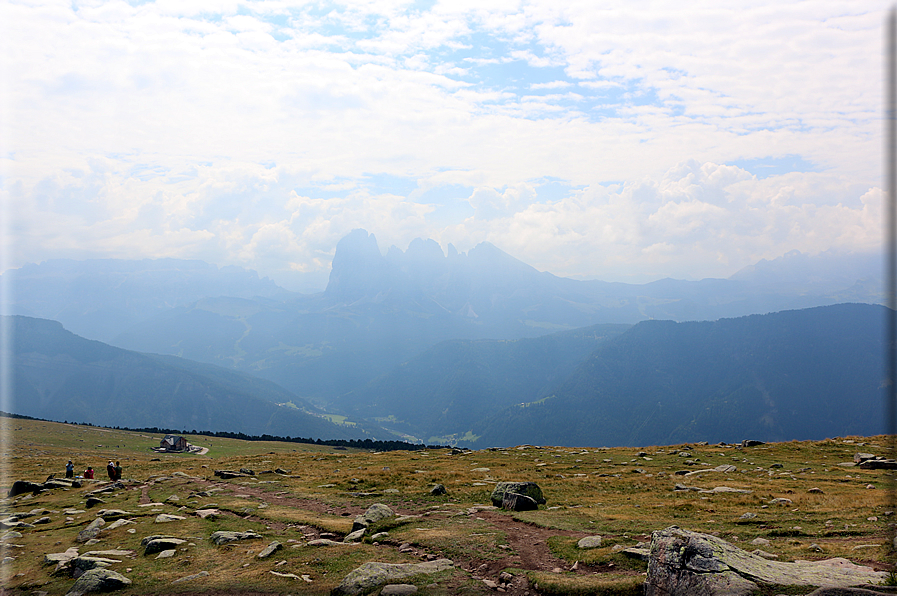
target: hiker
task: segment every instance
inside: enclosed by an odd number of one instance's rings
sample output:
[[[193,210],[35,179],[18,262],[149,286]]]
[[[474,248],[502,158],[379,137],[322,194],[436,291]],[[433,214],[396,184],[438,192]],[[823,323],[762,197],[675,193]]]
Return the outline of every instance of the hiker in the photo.
[[[122,468],[119,461],[116,461],[115,464],[114,468],[115,476],[114,480],[121,480],[122,476]]]
[[[116,480],[116,472],[114,464],[112,460],[110,460],[107,465],[107,473],[109,477],[109,479],[113,481]]]
[[[65,467],[65,477],[68,478],[73,478],[74,476],[74,466],[72,460],[69,460]]]
[[[83,475],[85,479],[94,479],[94,471],[92,467],[88,466]]]

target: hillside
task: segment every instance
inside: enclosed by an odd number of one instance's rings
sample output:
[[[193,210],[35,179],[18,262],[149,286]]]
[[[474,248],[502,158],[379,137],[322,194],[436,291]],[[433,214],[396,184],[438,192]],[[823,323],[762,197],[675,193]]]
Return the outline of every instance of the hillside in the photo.
[[[340,397],[333,405],[356,418],[369,417],[387,429],[432,443],[456,443],[464,440],[477,421],[492,415],[513,404],[538,400],[571,374],[577,365],[599,345],[628,329],[628,324],[597,325],[533,338],[513,340],[453,340],[440,343],[397,367],[358,390]]]
[[[59,322],[20,316],[10,317],[13,334],[11,361],[14,367],[13,403],[10,407],[14,413],[54,420],[65,420],[111,426],[177,428],[323,438],[354,438],[357,434],[310,413],[314,408],[302,400],[269,382],[240,373],[180,359],[136,353],[82,338],[65,330]],[[277,403],[292,403],[294,407],[281,406]]]
[[[631,445],[666,444],[687,441],[732,441],[743,436],[763,440],[816,439],[854,433],[883,432],[882,355],[882,329],[885,307],[857,304],[839,305],[706,322],[645,321],[599,347],[542,403],[510,407],[475,426],[472,433],[481,437],[477,445],[558,442],[565,445]]]
[[[4,419],[12,468],[0,488],[4,495],[14,480],[42,482],[53,472],[57,479],[36,495],[29,491],[3,500],[1,512],[7,527],[4,548],[4,589],[14,594],[67,594],[75,584],[77,572],[102,557],[108,569],[133,582],[112,593],[123,596],[253,594],[318,596],[329,594],[354,570],[369,562],[404,564],[445,558],[454,564],[440,573],[404,578],[423,596],[488,596],[500,591],[511,596],[606,594],[641,596],[649,565],[622,549],[646,547],[654,533],[670,526],[709,533],[745,550],[760,548],[780,562],[840,557],[881,570],[891,569],[889,471],[853,465],[857,452],[886,453],[888,437],[846,437],[813,442],[793,441],[749,447],[734,444],[595,449],[532,446],[476,451],[441,449],[381,452],[269,441],[255,442],[187,435],[190,442],[210,449],[205,455],[157,454],[150,450],[162,436],[78,425]],[[487,506],[496,483],[521,480],[536,482],[548,502],[534,510],[513,512]],[[98,468],[110,459],[122,461],[122,482],[81,479],[78,487],[60,481],[67,460],[72,459],[78,476],[89,465]],[[387,516],[344,543],[356,520],[374,504]],[[763,594],[808,594],[814,587],[776,584]],[[243,539],[222,544],[212,538],[220,531],[240,532]],[[215,470],[253,470],[253,475],[224,479]],[[446,495],[430,494],[436,482],[448,490]],[[45,564],[48,555],[64,562],[58,566]],[[162,535],[176,539],[162,543],[148,544]],[[379,593],[379,583],[366,592]]]

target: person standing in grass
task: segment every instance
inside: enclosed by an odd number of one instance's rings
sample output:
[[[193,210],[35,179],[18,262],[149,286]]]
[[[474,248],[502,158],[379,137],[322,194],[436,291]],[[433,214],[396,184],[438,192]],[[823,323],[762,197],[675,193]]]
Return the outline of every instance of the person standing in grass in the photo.
[[[119,461],[116,461],[114,466],[115,476],[114,480],[121,480],[122,476],[122,468]]]
[[[110,460],[107,465],[107,473],[109,477],[110,480],[114,481],[116,478],[116,472],[114,464],[112,460]]]
[[[94,479],[94,471],[92,467],[88,466],[84,473],[84,478],[87,479]]]
[[[69,460],[65,467],[65,477],[68,478],[73,478],[74,476],[74,466],[72,460]]]

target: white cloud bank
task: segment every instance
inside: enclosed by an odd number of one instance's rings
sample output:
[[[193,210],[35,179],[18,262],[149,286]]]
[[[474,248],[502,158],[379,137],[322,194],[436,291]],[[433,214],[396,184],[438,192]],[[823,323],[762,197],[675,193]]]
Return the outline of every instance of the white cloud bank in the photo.
[[[465,250],[485,239],[543,270],[611,279],[726,276],[743,266],[793,250],[875,251],[880,244],[881,41],[885,4],[829,2],[655,3],[646,11],[624,2],[438,2],[424,9],[405,2],[330,3],[34,2],[12,0],[0,6],[2,200],[14,249],[6,251],[6,267],[53,258],[177,256],[250,267],[289,285],[298,273],[326,272],[337,240],[356,226],[374,232],[382,245],[406,246],[415,237],[430,237]],[[801,167],[771,176],[737,163],[791,156]]]

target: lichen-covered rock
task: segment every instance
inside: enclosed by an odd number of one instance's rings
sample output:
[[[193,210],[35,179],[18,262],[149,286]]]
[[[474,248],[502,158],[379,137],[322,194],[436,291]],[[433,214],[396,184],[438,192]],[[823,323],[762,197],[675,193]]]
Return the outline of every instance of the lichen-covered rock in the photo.
[[[429,562],[409,564],[396,564],[376,562],[367,563],[349,573],[331,592],[331,596],[355,596],[367,593],[385,584],[420,574],[433,574],[453,567],[454,563],[448,559],[439,559]]]
[[[580,549],[591,549],[601,547],[602,543],[602,539],[601,536],[588,536],[580,539],[577,543],[577,547]]]
[[[248,530],[243,532],[233,531],[216,531],[211,536],[211,541],[218,546],[230,542],[251,539],[259,539],[263,537],[254,531]]]
[[[93,592],[103,592],[110,591],[127,587],[132,583],[130,579],[116,572],[106,569],[91,569],[80,576],[69,591],[66,596],[81,596]]]
[[[97,537],[105,524],[105,520],[102,518],[97,518],[91,522],[88,526],[79,532],[76,538],[76,542],[82,543],[86,542]]]
[[[539,505],[547,503],[540,488],[535,482],[500,482],[496,484],[491,496],[492,505],[501,508],[505,493],[514,493],[527,496],[531,498]]]
[[[282,549],[283,545],[277,541],[273,541],[260,552],[256,557],[262,559],[268,557],[275,552]]]
[[[825,561],[786,563],[768,560],[744,551],[717,537],[688,531],[674,526],[653,533],[644,596],[683,596],[688,595],[717,596],[745,596],[758,592],[760,585],[775,586],[823,586],[844,587],[880,583],[888,574],[853,564],[843,559],[833,559]]]
[[[358,516],[354,519],[352,530],[354,532],[360,529],[365,529],[377,522],[387,518],[395,516],[394,511],[385,504],[375,503],[368,508],[365,513]]]

